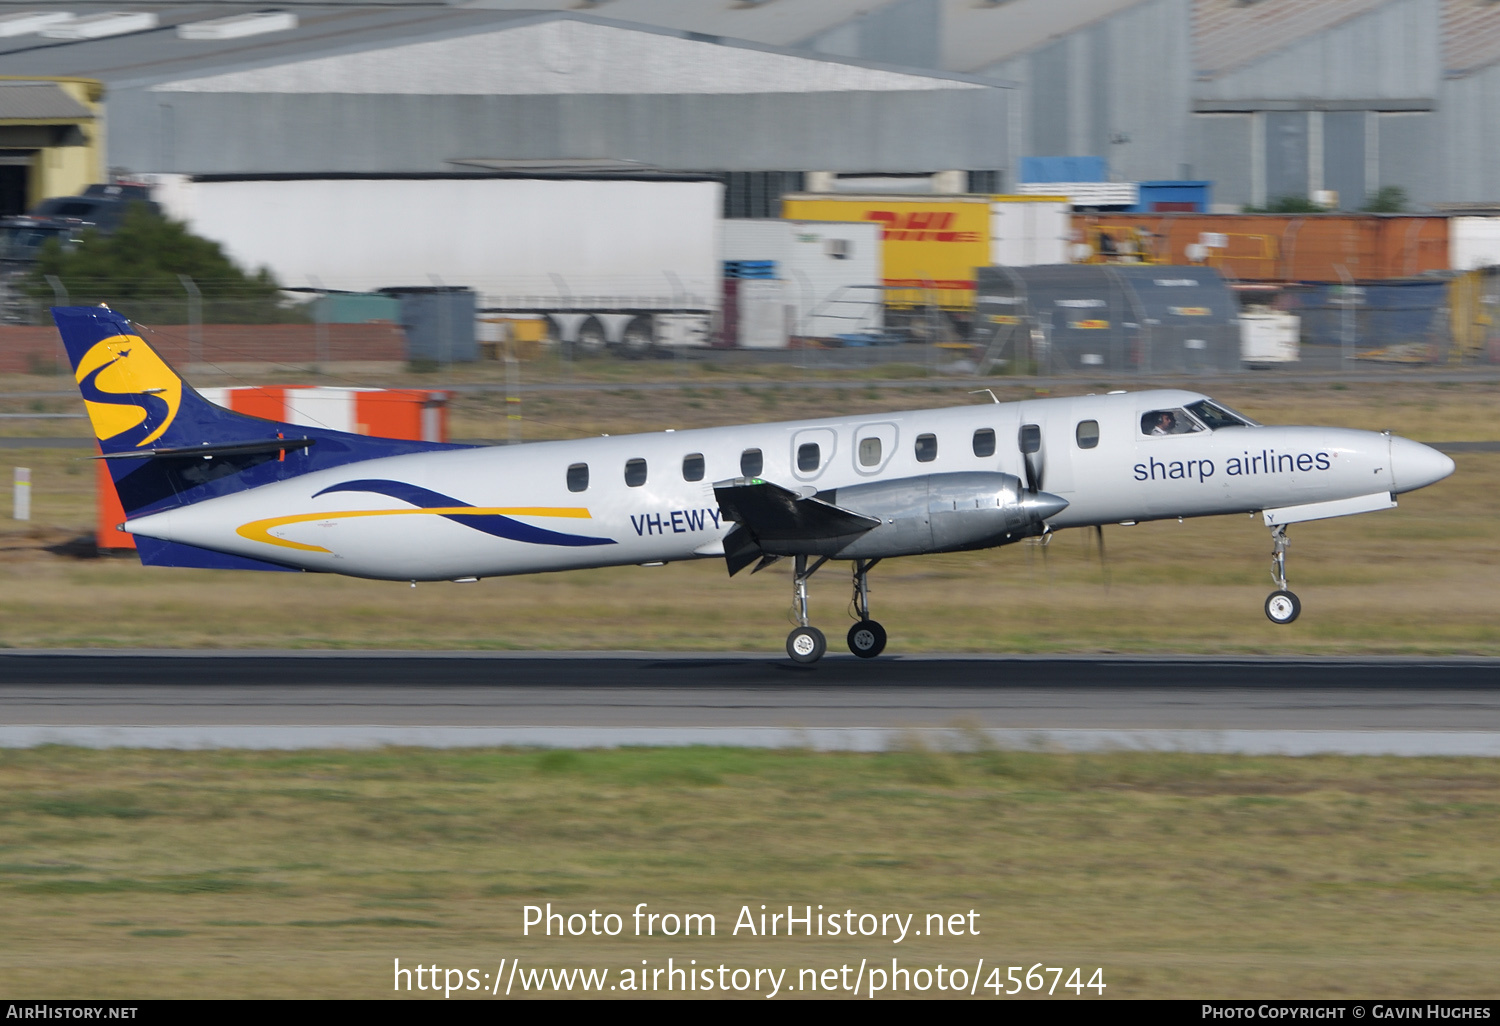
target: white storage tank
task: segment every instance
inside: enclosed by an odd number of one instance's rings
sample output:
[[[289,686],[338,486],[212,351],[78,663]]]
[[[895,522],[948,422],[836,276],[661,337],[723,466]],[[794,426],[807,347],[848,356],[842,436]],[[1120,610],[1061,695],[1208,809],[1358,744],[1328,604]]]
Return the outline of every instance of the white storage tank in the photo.
[[[1268,309],[1256,309],[1240,313],[1241,357],[1243,363],[1255,365],[1296,362],[1300,359],[1300,316]]]
[[[734,268],[770,262],[769,275],[780,283],[781,300],[790,310],[783,333],[802,338],[828,339],[880,331],[883,324],[881,225],[871,222],[828,222],[769,219],[737,219],[722,221],[720,251],[724,266]],[[742,287],[755,279],[745,278]],[[741,345],[752,345],[742,337]]]

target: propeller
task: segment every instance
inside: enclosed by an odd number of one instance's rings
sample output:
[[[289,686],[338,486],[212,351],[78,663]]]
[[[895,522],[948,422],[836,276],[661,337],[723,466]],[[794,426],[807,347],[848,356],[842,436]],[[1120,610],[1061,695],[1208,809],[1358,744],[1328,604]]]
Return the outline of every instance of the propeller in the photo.
[[[1021,427],[1018,440],[1019,448],[1023,455],[1023,461],[1026,474],[1028,491],[1034,495],[1042,491],[1044,465],[1041,453],[1041,434],[1039,425],[1027,424]]]
[[[1018,445],[1023,457],[1026,489],[1021,498],[1022,504],[1044,529],[1044,538],[1050,531],[1045,522],[1051,517],[1062,511],[1068,504],[1067,500],[1042,490],[1045,465],[1041,448],[1042,439],[1040,425],[1026,424],[1021,426],[1018,436]]]
[[[1098,524],[1094,526],[1105,590],[1109,589],[1111,582],[1111,574],[1107,560],[1102,525]]]

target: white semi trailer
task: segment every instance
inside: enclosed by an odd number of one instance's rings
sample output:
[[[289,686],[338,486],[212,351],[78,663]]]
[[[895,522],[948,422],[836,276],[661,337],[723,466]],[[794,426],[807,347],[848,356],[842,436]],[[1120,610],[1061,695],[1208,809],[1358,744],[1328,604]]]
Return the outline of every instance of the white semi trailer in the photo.
[[[707,345],[720,300],[718,238],[722,185],[715,180],[692,178],[438,176],[364,177],[155,175],[155,198],[169,217],[187,222],[192,232],[221,243],[230,257],[245,268],[268,267],[284,287],[363,292],[387,287],[440,286],[472,288],[483,312],[547,316],[555,339],[584,348]]]

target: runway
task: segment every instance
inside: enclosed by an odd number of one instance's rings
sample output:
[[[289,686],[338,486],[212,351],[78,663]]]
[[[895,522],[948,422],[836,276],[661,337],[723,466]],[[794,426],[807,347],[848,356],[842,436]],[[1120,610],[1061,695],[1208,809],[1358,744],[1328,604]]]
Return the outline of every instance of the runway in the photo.
[[[874,750],[914,744],[1093,750],[1132,748],[1235,752],[1500,756],[1500,659],[1294,659],[1159,657],[890,657],[870,661],[834,656],[811,668],[763,655],[598,653],[8,652],[0,653],[0,748],[60,743],[91,746],[292,748],[415,745],[436,747],[514,745],[571,747],[703,744]]]

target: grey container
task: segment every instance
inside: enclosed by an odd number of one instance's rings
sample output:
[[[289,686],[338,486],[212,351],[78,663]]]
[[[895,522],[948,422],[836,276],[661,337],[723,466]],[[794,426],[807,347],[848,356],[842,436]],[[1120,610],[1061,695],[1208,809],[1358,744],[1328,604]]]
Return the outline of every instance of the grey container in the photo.
[[[396,298],[400,303],[400,322],[405,330],[407,341],[407,360],[412,361],[431,361],[441,364],[476,361],[478,350],[475,334],[476,296],[472,289],[455,287],[398,287],[379,290],[382,294]]]
[[[1213,267],[1109,264],[978,268],[977,273],[977,331],[983,340],[1018,317],[1025,340],[1038,331],[1042,340],[1031,349],[1040,374],[1101,372],[1202,373],[1234,371],[1239,367],[1238,303],[1219,274]]]

